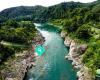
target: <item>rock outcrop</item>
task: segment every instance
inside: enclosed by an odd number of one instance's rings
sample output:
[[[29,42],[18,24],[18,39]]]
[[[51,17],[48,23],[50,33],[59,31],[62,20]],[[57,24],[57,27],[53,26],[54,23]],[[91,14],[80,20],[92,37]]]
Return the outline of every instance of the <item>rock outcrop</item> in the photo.
[[[91,76],[90,78],[89,73],[87,69],[89,69],[85,67],[87,66],[84,66],[83,62],[82,64],[82,55],[85,51],[87,49],[87,45],[85,44],[79,44],[70,38],[70,37],[64,35],[67,33],[61,32],[61,37],[65,39],[64,42],[64,43],[68,48],[69,46],[69,52],[65,57],[65,59],[71,60],[72,62],[72,66],[73,64],[74,68],[79,70],[77,73],[78,80],[91,80]],[[88,75],[88,76],[87,77],[87,75]]]
[[[13,60],[9,60],[6,64],[8,66],[6,71],[4,68],[1,72],[1,73],[4,78],[4,80],[23,80],[24,77],[26,72],[27,72],[28,68],[29,68],[35,64],[32,64],[31,62],[33,58],[30,56],[33,55],[28,53],[30,52],[26,51],[24,51],[20,53],[16,53],[17,55],[18,56],[14,56],[17,58]],[[24,55],[21,55],[22,54]],[[33,60],[33,62],[34,62],[34,61]]]
[[[15,55],[15,58],[13,59],[11,58],[5,62],[4,61],[5,69],[4,67],[1,71],[0,69],[0,77],[2,77],[2,80],[23,80],[25,76],[25,75],[29,69],[33,66],[35,66],[35,61],[34,63],[36,56],[34,51],[35,45],[31,45],[33,46],[28,50],[26,51],[20,51],[22,52],[15,53],[14,57]],[[43,44],[44,40],[44,38],[41,33],[37,32],[37,33],[33,40],[31,41],[35,43],[33,44]]]
[[[61,37],[64,37],[62,38],[66,37],[67,33],[64,31],[61,32]]]
[[[72,65],[77,69],[79,69],[84,65],[81,63],[81,59],[82,55],[79,55],[81,54],[77,52],[83,52],[81,51],[80,51],[80,47],[82,47],[82,45],[78,45],[74,40],[72,40],[68,37],[64,39],[66,40],[64,41],[65,45],[69,47],[70,48],[69,51],[68,55],[65,56],[65,58],[72,61]]]

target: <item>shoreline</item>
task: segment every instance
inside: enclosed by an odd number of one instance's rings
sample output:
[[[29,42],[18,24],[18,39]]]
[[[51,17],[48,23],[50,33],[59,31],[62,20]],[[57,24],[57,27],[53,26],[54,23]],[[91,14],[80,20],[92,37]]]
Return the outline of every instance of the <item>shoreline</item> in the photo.
[[[74,68],[78,70],[77,74],[78,80],[92,80],[89,74],[90,74],[89,71],[89,69],[81,62],[82,58],[82,56],[87,48],[87,45],[85,44],[79,44],[74,40],[70,38],[66,32],[62,31],[61,32],[61,36],[64,40],[64,42],[65,46],[69,47],[69,51],[68,55],[65,56],[65,59],[67,59],[73,62],[72,63],[72,64]],[[6,71],[8,73],[4,74],[7,75],[5,79],[3,80],[21,80],[25,79],[27,74],[28,70],[34,66],[35,66],[35,62],[36,61],[32,60],[38,57],[34,54],[34,50],[35,46],[32,45],[30,50],[28,51],[24,51],[19,53],[21,54],[18,53],[18,54],[19,55],[15,54],[18,58],[19,56],[21,60],[18,61],[20,62],[14,61],[13,62],[14,65],[12,66],[15,67],[17,71],[17,73],[10,72],[10,73]],[[39,44],[43,44],[44,40],[45,40],[41,33],[37,32],[37,36],[32,40],[35,45]],[[41,43],[39,43],[40,40],[41,41],[43,42]],[[9,73],[9,75],[6,74]],[[39,39],[39,41],[37,40]]]
[[[45,40],[41,33],[38,31],[37,31],[36,35],[32,41],[33,44],[34,42],[34,45],[31,45],[31,48],[27,50],[24,50],[17,53],[15,53],[15,57],[13,60],[12,58],[10,59],[6,62],[4,62],[4,64],[7,69],[5,69],[5,68],[0,71],[0,75],[2,76],[0,76],[2,80],[21,80],[25,79],[27,73],[29,69],[33,67],[34,65],[35,67],[35,58],[38,57],[34,54],[35,52],[34,53],[35,45],[39,44],[43,44],[43,43]]]
[[[60,33],[61,37],[65,40],[64,41],[65,46],[69,47],[69,52],[65,57],[65,59],[72,61],[72,63],[70,64],[72,64],[74,68],[78,70],[77,72],[77,76],[78,80],[92,80],[91,76],[90,75],[89,70],[82,62],[82,56],[87,48],[87,44],[80,44],[78,43],[74,40],[70,38],[66,32],[62,31],[61,30],[61,35]]]
[[[34,45],[32,45],[33,56],[31,51],[31,57],[30,58],[34,59],[34,62],[31,63],[31,59],[29,63],[31,64],[30,65],[30,66],[25,73],[24,77],[23,76],[23,80],[27,80],[25,78],[27,78],[27,73],[30,68],[31,70],[31,68],[36,66],[35,61],[36,61],[38,56],[37,55],[34,51],[35,51],[35,46],[39,44],[43,44],[45,40],[45,39],[39,31],[37,35],[33,40]]]

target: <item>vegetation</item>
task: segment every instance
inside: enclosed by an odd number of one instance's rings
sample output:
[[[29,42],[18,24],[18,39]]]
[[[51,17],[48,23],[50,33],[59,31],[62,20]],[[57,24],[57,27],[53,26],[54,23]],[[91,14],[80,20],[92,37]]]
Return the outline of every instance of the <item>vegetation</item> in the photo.
[[[44,22],[48,21],[54,24],[58,25],[64,30],[72,37],[79,40],[79,41],[84,42],[88,44],[88,48],[85,53],[84,53],[82,62],[88,67],[90,68],[93,74],[95,74],[95,70],[99,68],[100,68],[100,0],[98,0],[92,3],[88,3],[72,2],[66,2],[52,6],[48,7],[38,6],[31,7],[23,6],[15,7],[7,9],[4,10],[0,12],[0,42],[3,41],[25,45],[29,44],[32,41],[30,41],[35,35],[36,29],[35,31],[34,25],[29,21],[40,22]],[[1,44],[0,45],[0,57],[1,61],[4,57],[4,56],[8,56],[15,52],[16,51],[14,47]],[[28,21],[30,22],[27,22]]]
[[[85,53],[83,57],[83,61],[82,59],[83,63],[87,64],[85,65],[88,66],[92,72],[93,76],[95,75],[95,70],[100,69],[100,40],[96,40],[98,41],[91,42],[90,41],[89,46]]]
[[[95,15],[95,12],[98,12],[98,14],[100,9],[99,8],[100,5],[99,4],[100,1],[98,1],[100,0],[96,1],[92,3],[87,3],[73,2],[74,1],[68,2],[63,2],[63,3],[48,7],[38,6],[40,5],[36,6],[21,6],[9,8],[4,10],[0,12],[0,23],[5,21],[9,19],[9,18],[12,19],[16,19],[18,21],[22,21],[22,20],[26,21],[33,20],[35,22],[43,22],[54,19],[61,19],[70,18],[74,16],[80,15],[80,21],[82,17],[83,18],[84,18],[84,14],[88,11],[89,11],[90,8],[93,8],[92,12],[94,12]],[[87,15],[92,16],[91,13]],[[87,17],[88,19],[88,16]]]
[[[83,56],[82,62],[89,68],[93,75],[94,77],[95,75],[95,71],[98,69],[100,69],[100,7],[99,9],[100,5],[100,1],[99,0],[94,3],[91,3],[91,5],[89,5],[86,7],[87,6],[83,7],[79,7],[72,9],[71,8],[67,10],[69,11],[66,12],[67,17],[66,15],[66,18],[63,18],[50,20],[50,22],[58,26],[63,26],[59,28],[62,28],[62,30],[65,30],[69,35],[70,36],[73,38],[78,40],[79,42],[84,43],[84,42],[88,45],[88,49],[85,52]]]
[[[12,19],[16,19],[18,21],[30,21],[31,20],[38,21],[39,18],[38,17],[46,8],[47,7],[39,6],[29,6],[31,7],[27,6],[17,6],[19,7],[14,7],[6,9],[0,12],[0,22],[3,22],[9,19],[9,18]]]
[[[36,31],[34,24],[30,21],[24,21],[18,22],[15,20],[10,19],[6,21],[7,22],[2,23],[0,31],[0,59],[1,61],[0,62],[4,61],[4,59],[6,59],[16,52],[20,51],[27,48],[28,46],[31,42],[35,35]]]

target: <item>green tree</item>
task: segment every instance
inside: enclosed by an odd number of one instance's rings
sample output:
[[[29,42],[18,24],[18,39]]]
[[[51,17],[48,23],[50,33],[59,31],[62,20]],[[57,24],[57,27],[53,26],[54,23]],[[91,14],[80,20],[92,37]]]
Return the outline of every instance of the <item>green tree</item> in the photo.
[[[78,29],[76,33],[77,37],[83,39],[88,39],[90,36],[91,29],[89,25],[87,24],[85,24],[80,27]]]
[[[12,19],[8,19],[10,20],[6,21],[5,25],[8,26],[12,26],[10,27],[17,28],[18,27],[18,23],[14,20]]]

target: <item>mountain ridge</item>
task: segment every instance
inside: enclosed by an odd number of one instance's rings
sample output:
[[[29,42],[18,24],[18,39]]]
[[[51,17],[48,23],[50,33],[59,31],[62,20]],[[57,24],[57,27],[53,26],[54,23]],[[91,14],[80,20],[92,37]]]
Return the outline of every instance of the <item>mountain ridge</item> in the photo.
[[[72,8],[72,10],[76,8],[88,7],[87,8],[89,7],[90,8],[100,3],[100,0],[97,0],[99,1],[95,1],[90,3],[73,2],[74,1],[68,2],[63,2],[52,6],[46,7],[40,5],[32,6],[21,6],[13,7],[5,9],[4,10],[0,12],[0,18],[4,18],[2,20],[4,19],[5,22],[5,20],[11,18],[9,19],[13,18],[11,19],[22,20],[26,20],[41,21],[47,21],[49,19],[63,18],[67,17],[66,13],[69,9],[71,10]],[[0,20],[2,23],[1,19]]]

